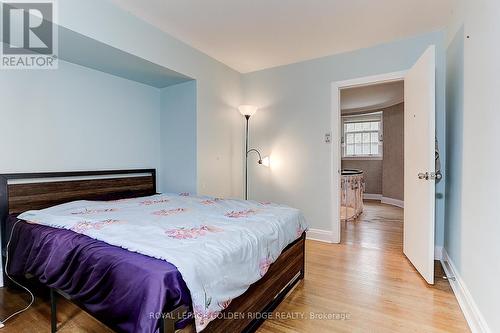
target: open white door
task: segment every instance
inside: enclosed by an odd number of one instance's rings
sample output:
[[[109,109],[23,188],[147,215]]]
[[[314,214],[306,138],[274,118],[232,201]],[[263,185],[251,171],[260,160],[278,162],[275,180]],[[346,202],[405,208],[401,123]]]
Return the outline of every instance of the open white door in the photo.
[[[414,266],[429,284],[434,284],[434,244],[435,222],[435,90],[435,46],[430,46],[406,75],[404,85],[405,96],[404,147],[404,234],[403,251]]]

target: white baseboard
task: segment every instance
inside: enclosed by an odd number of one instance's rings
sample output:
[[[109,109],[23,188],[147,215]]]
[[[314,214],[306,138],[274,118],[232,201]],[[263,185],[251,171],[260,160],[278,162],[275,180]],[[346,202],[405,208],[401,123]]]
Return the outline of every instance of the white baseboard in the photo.
[[[364,193],[363,195],[363,199],[368,200],[376,200],[381,202],[382,203],[395,206],[402,208],[404,208],[404,201],[387,197],[385,197],[381,194],[376,194]]]
[[[493,332],[489,328],[484,318],[471,295],[465,283],[458,272],[456,267],[444,248],[443,247],[442,254],[443,258],[441,262],[447,277],[458,302],[472,332],[473,333],[489,333]]]
[[[376,200],[380,201],[382,198],[382,194],[375,194],[363,193],[363,199],[370,200]]]
[[[404,201],[396,199],[386,197],[382,197],[381,199],[381,203],[382,203],[395,206],[397,207],[404,208]]]
[[[442,261],[443,257],[443,247],[441,246],[435,246],[434,259],[437,260]]]
[[[306,239],[314,240],[323,242],[332,243],[333,241],[333,233],[330,231],[318,229],[311,229],[310,227],[306,233]]]

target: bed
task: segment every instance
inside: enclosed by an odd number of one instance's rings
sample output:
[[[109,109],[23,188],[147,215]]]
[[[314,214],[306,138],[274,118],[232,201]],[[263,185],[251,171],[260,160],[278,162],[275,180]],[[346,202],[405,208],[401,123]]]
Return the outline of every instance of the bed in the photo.
[[[139,202],[161,202],[165,198],[156,196],[156,171],[152,169],[22,174],[0,175],[0,210],[2,225],[2,242],[4,250],[10,229],[17,222],[12,241],[16,260],[9,263],[9,270],[18,275],[28,275],[35,278],[50,288],[52,297],[52,331],[56,332],[56,298],[60,295],[71,300],[76,304],[114,330],[126,332],[173,332],[175,328],[183,327],[192,318],[193,306],[190,291],[178,269],[183,263],[176,262],[177,266],[165,260],[115,246],[96,237],[49,225],[18,222],[17,215],[26,211],[42,209],[77,200],[121,201],[135,203],[137,198],[147,197]],[[299,280],[304,277],[305,228],[297,230],[297,238],[285,245],[280,254],[265,266],[266,274],[249,286],[245,292],[224,306],[218,314],[203,327],[203,332],[247,332],[255,330],[265,317],[256,314],[272,311]],[[218,198],[191,198],[192,201],[208,203]],[[230,211],[228,217],[238,216],[247,211]],[[179,238],[178,230],[169,238]],[[229,205],[243,205],[243,202],[234,202]],[[44,253],[49,255],[36,256],[32,253]],[[255,205],[267,205],[270,203],[255,203]],[[187,236],[183,230],[180,238]],[[49,262],[46,258],[58,258]],[[125,272],[137,272],[132,276]],[[150,320],[143,320],[148,315]]]

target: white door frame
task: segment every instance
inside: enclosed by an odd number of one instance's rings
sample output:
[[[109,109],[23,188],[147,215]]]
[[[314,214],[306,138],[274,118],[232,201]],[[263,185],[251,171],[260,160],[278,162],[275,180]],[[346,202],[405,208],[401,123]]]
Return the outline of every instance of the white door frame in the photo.
[[[340,193],[341,147],[341,117],[340,94],[340,89],[351,87],[358,87],[382,83],[404,80],[407,70],[404,71],[394,72],[371,76],[357,78],[348,80],[332,82],[331,86],[332,96],[332,125],[331,123],[332,133],[331,162],[332,166],[332,182],[331,186],[332,192],[332,243],[340,243],[341,239],[340,203],[341,198]]]

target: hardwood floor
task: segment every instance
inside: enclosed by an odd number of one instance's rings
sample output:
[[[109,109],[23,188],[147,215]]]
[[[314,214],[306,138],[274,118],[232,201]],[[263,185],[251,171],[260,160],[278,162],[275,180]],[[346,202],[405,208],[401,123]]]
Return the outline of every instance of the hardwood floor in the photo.
[[[436,284],[432,286],[427,285],[402,253],[403,227],[403,209],[374,202],[367,202],[363,213],[357,221],[343,225],[341,244],[328,244],[309,240],[306,246],[306,277],[275,311],[279,312],[330,313],[348,314],[348,320],[316,320],[307,318],[302,320],[267,320],[261,327],[258,333],[298,332],[470,332],[448,282],[441,278],[444,274],[438,265]]]
[[[469,332],[468,327],[447,281],[442,279],[442,272],[438,266],[436,285],[428,286],[415,270],[402,253],[402,209],[390,206],[369,202],[365,205],[365,211],[358,221],[348,223],[343,230],[342,244],[329,244],[313,241],[306,241],[306,277],[277,308],[273,318],[267,320],[259,329],[258,333],[299,332]],[[50,323],[49,319],[50,307],[46,298],[38,298],[30,310],[9,321],[0,333],[14,332],[24,333],[49,332]],[[58,310],[59,320],[63,323],[59,332],[111,332],[107,328],[73,305],[61,299]],[[27,299],[23,293],[9,291],[3,287],[0,291],[0,318],[22,307]],[[313,319],[322,316],[327,319]]]

